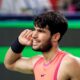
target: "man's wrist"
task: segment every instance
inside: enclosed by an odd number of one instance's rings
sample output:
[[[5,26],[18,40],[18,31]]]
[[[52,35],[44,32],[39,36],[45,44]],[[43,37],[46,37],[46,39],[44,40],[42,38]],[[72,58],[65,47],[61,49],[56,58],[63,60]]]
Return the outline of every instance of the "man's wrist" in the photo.
[[[18,39],[18,37],[11,45],[11,47],[12,51],[16,53],[17,54],[21,53],[23,50],[25,46],[20,43]]]

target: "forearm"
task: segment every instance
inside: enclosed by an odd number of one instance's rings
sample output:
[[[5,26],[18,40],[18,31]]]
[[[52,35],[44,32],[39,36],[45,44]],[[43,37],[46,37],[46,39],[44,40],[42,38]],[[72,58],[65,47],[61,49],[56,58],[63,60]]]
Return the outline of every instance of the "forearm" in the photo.
[[[4,64],[7,69],[21,72],[20,71],[22,72],[25,71],[25,69],[30,70],[32,69],[32,60],[31,59],[24,59],[21,57],[21,52],[23,51],[24,48],[25,48],[25,46],[30,46],[32,42],[32,40],[27,40],[26,35],[27,35],[27,32],[29,34],[29,32],[32,33],[32,31],[31,30],[25,30],[20,34],[20,36],[11,44],[11,46],[7,52],[6,56],[5,56]],[[30,37],[32,34],[29,35]],[[24,65],[24,67],[23,66]],[[25,66],[25,65],[27,65]],[[29,66],[29,65],[31,65]],[[31,66],[31,68],[30,67]],[[24,67],[26,67],[24,68]]]
[[[11,44],[11,46],[7,52],[6,56],[5,57],[4,63],[6,67],[6,68],[11,69],[15,66],[14,65],[18,59],[19,60],[21,57],[21,53],[25,46],[23,46],[23,45],[19,43],[18,38]]]
[[[12,51],[11,46],[7,52],[6,56],[5,57],[4,63],[5,67],[9,69],[10,68],[12,68],[14,64],[17,60],[21,58],[21,53],[17,54],[16,53]]]

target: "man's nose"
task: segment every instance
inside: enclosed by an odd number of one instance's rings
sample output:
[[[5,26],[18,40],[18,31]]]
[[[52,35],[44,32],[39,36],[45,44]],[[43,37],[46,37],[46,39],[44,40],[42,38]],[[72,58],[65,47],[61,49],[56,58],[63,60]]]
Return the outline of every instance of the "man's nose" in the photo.
[[[38,37],[38,35],[37,31],[33,31],[32,38],[34,38],[34,39]]]

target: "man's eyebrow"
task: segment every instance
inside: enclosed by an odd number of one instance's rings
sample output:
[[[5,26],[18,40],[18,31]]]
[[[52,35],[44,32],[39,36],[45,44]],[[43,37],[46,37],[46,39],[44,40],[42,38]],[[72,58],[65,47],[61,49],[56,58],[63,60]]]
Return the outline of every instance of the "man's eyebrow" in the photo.
[[[36,29],[38,30],[45,31],[45,29],[41,28]]]

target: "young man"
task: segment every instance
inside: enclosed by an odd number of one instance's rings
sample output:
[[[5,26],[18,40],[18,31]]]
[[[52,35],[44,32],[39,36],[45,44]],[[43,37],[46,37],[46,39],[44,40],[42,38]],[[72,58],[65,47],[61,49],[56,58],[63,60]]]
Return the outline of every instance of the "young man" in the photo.
[[[34,74],[35,76],[35,80],[80,80],[80,64],[79,59],[59,49],[59,45],[58,47],[59,42],[64,34],[67,30],[67,22],[63,15],[60,14],[60,13],[52,11],[48,11],[50,12],[46,12],[42,14],[41,14],[34,19],[34,25],[35,30],[28,30],[28,29],[23,31],[19,36],[17,40],[13,43],[7,52],[4,63],[6,68],[11,70],[20,72],[30,74]],[[21,53],[23,49],[25,46],[32,46],[32,49],[36,51],[42,51],[42,55],[37,55],[31,58],[25,58],[21,56]],[[26,52],[26,54],[29,54],[29,52]]]

